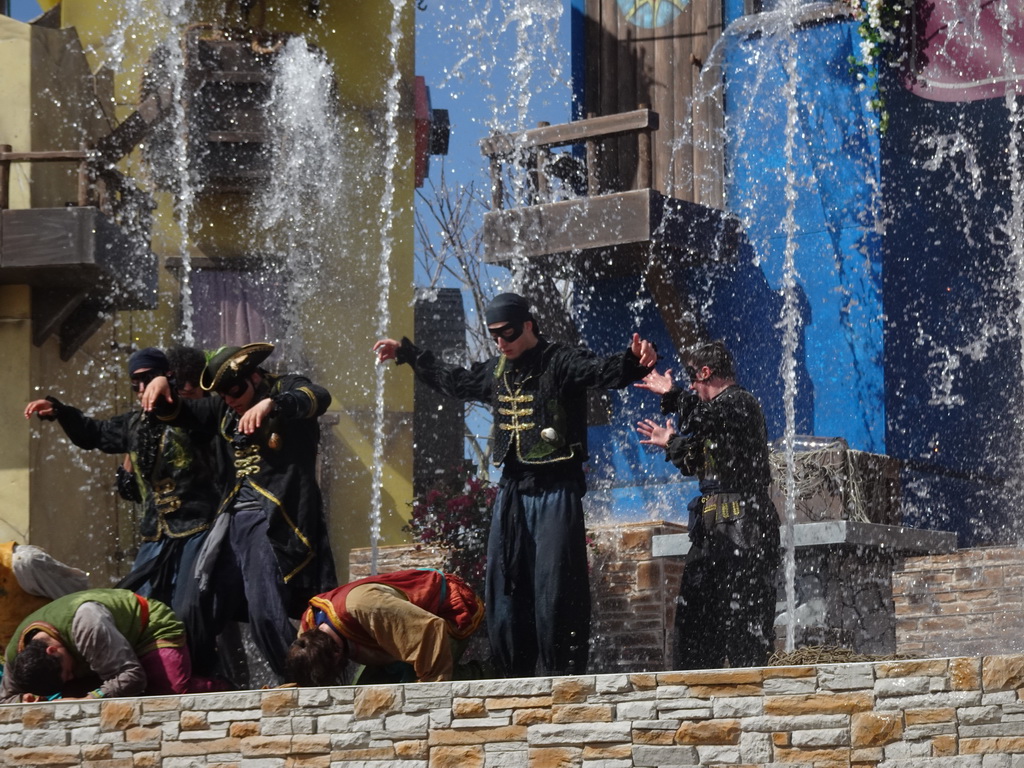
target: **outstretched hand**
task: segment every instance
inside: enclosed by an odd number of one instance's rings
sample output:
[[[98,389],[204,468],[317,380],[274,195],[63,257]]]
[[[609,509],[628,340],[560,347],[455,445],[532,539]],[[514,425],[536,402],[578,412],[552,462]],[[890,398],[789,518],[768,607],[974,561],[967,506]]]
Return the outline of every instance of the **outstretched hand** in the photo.
[[[53,417],[55,413],[53,405],[49,400],[43,399],[31,401],[26,407],[24,413],[26,419],[30,418],[32,414],[37,414],[43,419]]]
[[[398,341],[391,339],[381,339],[376,342],[373,347],[373,351],[377,356],[377,364],[381,364],[391,359],[397,359],[397,351],[401,345]]]
[[[670,416],[663,426],[654,420],[648,419],[641,420],[637,426],[637,431],[646,439],[641,439],[640,443],[646,445],[655,445],[663,448],[667,447],[669,440],[676,432]]]
[[[664,373],[659,373],[654,369],[641,380],[633,384],[634,387],[647,390],[655,394],[662,395],[667,394],[672,388],[674,384],[671,374],[671,370],[667,369]]]
[[[141,399],[141,403],[143,410],[148,412],[153,410],[160,399],[162,399],[169,403],[173,402],[173,396],[168,377],[160,375],[152,379],[146,386]]]
[[[258,402],[242,414],[239,420],[238,429],[243,433],[249,435],[253,434],[273,411],[274,405],[274,400],[267,398]]]
[[[638,333],[634,333],[630,345],[630,350],[634,356],[638,358],[640,365],[644,367],[650,367],[655,365],[658,359],[657,353],[653,344],[647,340],[642,340]]]

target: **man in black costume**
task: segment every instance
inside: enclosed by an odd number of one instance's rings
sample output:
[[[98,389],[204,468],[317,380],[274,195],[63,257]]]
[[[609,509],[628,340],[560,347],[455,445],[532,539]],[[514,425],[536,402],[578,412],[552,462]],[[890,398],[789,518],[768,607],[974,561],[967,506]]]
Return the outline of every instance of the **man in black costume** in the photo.
[[[701,495],[689,504],[689,535],[691,542],[680,589],[675,620],[674,668],[681,669],[716,668],[728,664],[733,667],[765,665],[773,649],[777,570],[779,565],[779,519],[768,492],[770,480],[765,419],[755,396],[736,384],[733,359],[721,340],[702,345],[685,356],[691,391],[685,393],[673,384],[670,374],[653,372],[636,386],[662,395],[662,413],[678,415],[678,432],[670,415],[664,426],[648,418],[637,425],[644,444],[664,447],[667,458],[685,475],[698,476]]]
[[[144,513],[139,528],[142,543],[132,568],[118,586],[167,603],[185,624],[196,667],[205,673],[210,672],[212,636],[208,636],[192,571],[213,519],[219,499],[208,439],[186,429],[171,427],[138,409],[104,419],[91,418],[51,396],[28,403],[25,410],[26,419],[35,413],[41,420],[57,421],[73,444],[80,448],[112,454],[128,454],[130,470],[119,472],[119,487],[143,505]],[[132,389],[140,399],[146,385],[156,377],[175,379],[166,354],[153,346],[134,352],[129,358],[128,367]]]
[[[381,339],[374,347],[380,363],[391,359],[411,365],[420,380],[438,391],[464,401],[472,400],[490,404],[494,417],[492,462],[503,467],[489,535],[485,589],[486,619],[494,658],[506,676],[533,676],[539,655],[541,675],[584,674],[587,665],[590,629],[589,582],[582,497],[586,490],[583,465],[587,458],[587,389],[622,388],[644,377],[658,359],[653,346],[635,334],[625,351],[604,359],[587,350],[549,341],[541,335],[526,298],[507,292],[496,297],[485,309],[487,327],[501,354],[467,368],[446,365],[408,340]]]
[[[297,633],[288,617],[299,618],[309,598],[337,584],[315,471],[320,434],[318,420],[332,401],[328,392],[300,374],[272,375],[259,366],[275,349],[270,343],[254,343],[239,347],[223,347],[209,361],[200,380],[201,388],[221,395],[201,400],[180,400],[163,377],[155,378],[144,392],[143,407],[156,413],[159,419],[214,437],[223,486],[217,518],[197,565],[201,589],[215,592],[213,630],[219,634],[230,620],[249,621],[256,644],[276,674],[283,677],[287,652]]]
[[[207,395],[199,386],[199,379],[207,361],[204,354],[198,347],[174,346],[166,350],[166,365],[170,372],[170,377],[179,397],[190,399],[198,399]],[[143,504],[145,496],[142,482],[136,474],[130,455],[126,455],[122,464],[116,471],[116,483],[119,496],[127,501]],[[209,441],[206,442],[207,455],[202,458],[208,467],[213,468],[213,457],[209,450]],[[137,585],[121,583],[120,588],[136,590]],[[140,398],[144,383],[133,385]],[[137,562],[142,563],[149,558],[141,557]],[[139,554],[145,554],[146,544]],[[170,598],[164,596],[165,603]]]

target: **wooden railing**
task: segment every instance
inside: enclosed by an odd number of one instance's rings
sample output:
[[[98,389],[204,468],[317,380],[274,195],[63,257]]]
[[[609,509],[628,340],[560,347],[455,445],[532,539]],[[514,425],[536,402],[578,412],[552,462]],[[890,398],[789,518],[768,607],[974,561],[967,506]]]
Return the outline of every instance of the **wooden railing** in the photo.
[[[16,162],[78,162],[77,206],[89,205],[90,189],[92,185],[92,173],[90,167],[93,155],[84,144],[77,150],[67,150],[27,152],[14,152],[11,145],[0,144],[0,210],[6,210],[10,204],[10,165]]]
[[[550,178],[546,168],[553,148],[584,144],[586,156],[587,195],[593,196],[609,190],[602,189],[601,142],[610,138],[632,134],[637,134],[637,188],[648,188],[651,182],[651,135],[658,127],[658,114],[648,109],[642,108],[634,111],[586,119],[554,126],[543,123],[537,128],[511,134],[499,134],[481,141],[481,153],[489,158],[493,209],[500,210],[504,204],[503,164],[510,162],[525,164],[528,170],[532,191],[530,204],[547,201],[550,184]]]
[[[10,144],[0,144],[0,210],[6,210],[10,204],[10,165],[16,162],[77,162],[77,189],[75,205],[80,206],[96,206],[110,218],[115,218],[130,208],[130,213],[137,214],[136,205],[146,205],[152,208],[150,198],[115,168],[115,164],[135,147],[169,111],[173,103],[173,92],[169,86],[160,86],[149,93],[134,112],[108,135],[100,139],[92,146],[83,143],[75,150],[13,152]]]
[[[22,162],[35,163],[72,162],[77,163],[77,182],[75,206],[95,206],[111,219],[119,220],[126,215],[133,217],[146,214],[151,206],[150,198],[114,167],[95,150],[83,145],[77,150],[62,150],[15,152],[10,145],[0,143],[0,211],[10,207],[10,171],[12,163]]]

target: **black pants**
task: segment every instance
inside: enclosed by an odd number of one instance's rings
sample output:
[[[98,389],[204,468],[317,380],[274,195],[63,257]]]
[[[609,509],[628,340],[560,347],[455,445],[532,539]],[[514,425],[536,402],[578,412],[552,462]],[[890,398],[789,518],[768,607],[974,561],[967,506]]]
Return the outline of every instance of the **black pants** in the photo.
[[[520,493],[509,484],[499,490],[489,534],[485,597],[487,625],[494,659],[505,677],[548,676],[585,673],[589,654],[591,608],[584,518],[579,491],[567,484],[536,493]],[[506,566],[503,561],[507,535],[515,536],[517,557]],[[510,510],[503,502],[503,495],[515,492],[518,498]],[[509,526],[503,518],[503,509],[516,516]]]
[[[283,677],[285,673],[285,658],[291,643],[296,638],[296,629],[289,620],[288,607],[291,596],[283,578],[267,533],[269,520],[261,509],[241,508],[231,513],[230,526],[217,558],[212,581],[214,593],[213,628],[218,635],[229,621],[248,620],[257,646],[275,673]]]
[[[778,564],[778,550],[768,552],[758,549],[713,553],[698,550],[685,566],[676,607],[673,664],[674,669],[700,669],[730,667],[765,666],[774,648],[775,637],[776,579]]]
[[[143,542],[132,569],[116,586],[134,591],[144,597],[156,599],[168,604],[184,624],[194,673],[201,676],[214,675],[217,658],[215,640],[209,620],[211,598],[200,593],[194,571],[196,559],[209,532],[205,530],[184,538],[163,538],[156,542]]]

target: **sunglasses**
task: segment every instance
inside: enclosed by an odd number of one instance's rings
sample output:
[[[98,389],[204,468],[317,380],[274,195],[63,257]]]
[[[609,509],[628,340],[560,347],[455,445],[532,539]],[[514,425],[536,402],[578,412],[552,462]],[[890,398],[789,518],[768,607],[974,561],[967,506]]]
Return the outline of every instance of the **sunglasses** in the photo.
[[[488,331],[493,340],[497,343],[499,339],[509,342],[513,342],[522,335],[524,328],[524,324],[510,324],[512,323],[496,328],[489,328]]]
[[[706,381],[711,375],[704,379],[698,378],[698,374],[701,369],[696,368],[693,366],[686,366],[685,371],[691,383],[701,383]]]
[[[130,383],[133,390],[137,390],[140,386],[144,388],[157,377],[167,375],[163,372],[158,370],[149,370],[130,375]]]

